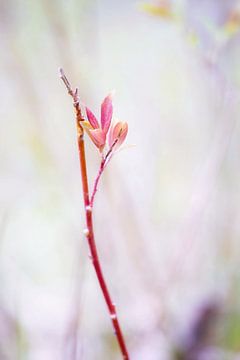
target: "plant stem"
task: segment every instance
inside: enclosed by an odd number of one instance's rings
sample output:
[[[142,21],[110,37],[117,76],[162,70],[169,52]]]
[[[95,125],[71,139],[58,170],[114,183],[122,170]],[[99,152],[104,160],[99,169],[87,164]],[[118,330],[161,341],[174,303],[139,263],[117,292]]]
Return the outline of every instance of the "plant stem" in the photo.
[[[90,249],[92,261],[103,295],[109,311],[110,316],[115,332],[122,354],[124,359],[129,359],[128,353],[120,326],[118,320],[115,306],[111,299],[109,291],[106,284],[100,264],[96,247],[94,236],[92,216],[92,208],[89,200],[88,185],[85,154],[84,140],[83,135],[78,137],[78,143],[80,163],[82,180],[82,184],[84,197],[85,212],[87,228],[87,236],[88,244]]]
[[[94,183],[93,191],[91,196],[90,205],[93,206],[95,195],[97,191],[97,187],[101,176],[103,172],[105,165],[105,159],[103,158],[100,165],[99,171]]]
[[[60,70],[61,78],[67,88],[68,92],[72,97],[76,115],[76,122],[78,138],[78,146],[80,165],[82,185],[84,204],[86,222],[87,228],[85,233],[87,238],[93,264],[99,284],[101,288],[109,313],[117,340],[124,360],[130,360],[121,328],[118,319],[115,306],[112,300],[103,274],[98,255],[94,235],[92,212],[92,207],[94,196],[94,192],[90,203],[88,181],[86,161],[84,139],[84,132],[81,123],[84,120],[82,116],[78,98],[78,91],[72,92],[71,86],[62,70]],[[95,182],[96,186],[95,194],[96,193],[98,181],[101,175],[108,156],[108,154],[102,161],[99,174]]]
[[[96,194],[99,181],[104,170],[106,165],[110,159],[112,155],[113,151],[113,150],[119,139],[120,138],[117,138],[112,145],[105,156],[103,156],[101,162],[97,176],[95,180],[93,190],[90,201],[90,205],[93,206],[94,200]]]

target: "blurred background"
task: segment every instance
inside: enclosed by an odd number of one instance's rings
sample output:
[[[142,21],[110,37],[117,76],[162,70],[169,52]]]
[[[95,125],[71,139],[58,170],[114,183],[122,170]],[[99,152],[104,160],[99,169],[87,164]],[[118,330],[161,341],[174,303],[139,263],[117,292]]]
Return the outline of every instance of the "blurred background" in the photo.
[[[240,1],[234,0],[117,1],[105,0],[42,0],[38,1],[0,0],[0,111],[1,115],[0,152],[0,360],[76,360],[121,359],[105,304],[89,258],[87,245],[83,235],[84,219],[74,116],[71,101],[58,75],[58,66],[63,67],[72,84],[79,87],[81,100],[98,115],[102,99],[115,88],[114,115],[129,124],[128,146],[114,157],[104,173],[96,198],[94,217],[97,243],[105,275],[115,302],[132,360],[240,360],[240,284],[239,273],[240,251],[240,129],[239,125],[240,77],[239,63],[240,41]],[[100,158],[95,146],[87,140],[89,174],[92,184],[98,170]]]

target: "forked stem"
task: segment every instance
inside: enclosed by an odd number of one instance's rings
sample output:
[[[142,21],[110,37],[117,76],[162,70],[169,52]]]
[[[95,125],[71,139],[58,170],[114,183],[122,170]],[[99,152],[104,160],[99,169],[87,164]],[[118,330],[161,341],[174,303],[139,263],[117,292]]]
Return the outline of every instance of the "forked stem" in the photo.
[[[93,193],[90,201],[89,191],[87,169],[86,162],[84,138],[84,131],[80,121],[84,121],[79,104],[78,94],[78,90],[73,91],[69,82],[61,68],[60,71],[60,76],[66,87],[70,96],[72,97],[75,110],[78,146],[80,165],[84,204],[86,223],[87,227],[85,233],[88,241],[88,245],[90,250],[92,262],[96,273],[97,278],[103,294],[109,313],[117,340],[124,360],[130,360],[123,335],[118,319],[115,306],[112,300],[103,274],[98,255],[94,235],[92,212],[94,197],[97,190],[97,185],[106,163],[112,151],[113,145],[107,155],[102,160],[99,172],[95,182]]]

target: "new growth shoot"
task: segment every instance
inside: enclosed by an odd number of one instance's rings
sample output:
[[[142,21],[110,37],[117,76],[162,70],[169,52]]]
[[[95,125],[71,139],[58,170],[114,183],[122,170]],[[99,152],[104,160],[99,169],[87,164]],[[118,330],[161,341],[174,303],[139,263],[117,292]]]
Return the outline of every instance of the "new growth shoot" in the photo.
[[[94,232],[92,214],[95,196],[100,178],[107,164],[116,150],[121,146],[127,136],[128,126],[126,122],[120,122],[112,123],[113,108],[112,101],[112,94],[108,95],[103,101],[101,108],[101,114],[99,122],[92,111],[85,106],[86,118],[83,116],[79,100],[78,89],[73,89],[64,72],[63,69],[59,69],[60,77],[73,101],[77,131],[77,137],[83,195],[86,224],[86,228],[82,231],[87,239],[90,252],[90,258],[94,267],[99,284],[109,312],[109,314],[122,356],[123,360],[130,360],[128,352],[118,318],[115,305],[112,300],[104,277],[99,259],[94,236]],[[89,136],[101,155],[101,160],[97,176],[93,185],[93,190],[91,194],[89,192],[89,187],[87,171],[87,163],[85,153],[84,133]]]

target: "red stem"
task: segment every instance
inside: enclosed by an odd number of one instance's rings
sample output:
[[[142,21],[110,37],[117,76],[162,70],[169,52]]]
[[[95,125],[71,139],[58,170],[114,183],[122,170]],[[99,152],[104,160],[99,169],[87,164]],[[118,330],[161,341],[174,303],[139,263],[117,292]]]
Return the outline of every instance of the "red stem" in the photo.
[[[119,136],[113,143],[105,156],[103,156],[101,162],[98,174],[95,180],[92,194],[91,196],[90,205],[93,206],[94,200],[96,194],[99,181],[107,163],[110,159],[112,155],[114,148],[117,143],[119,139]]]
[[[95,180],[94,185],[93,191],[91,196],[90,205],[93,206],[95,195],[97,191],[98,184],[101,176],[104,170],[105,164],[105,159],[102,159],[99,170],[98,174]]]
[[[94,189],[90,203],[87,171],[84,140],[84,132],[80,122],[84,120],[82,116],[78,98],[78,91],[73,92],[69,82],[61,68],[60,70],[60,76],[67,88],[69,94],[73,99],[73,104],[75,109],[78,140],[78,146],[80,165],[84,203],[86,222],[87,226],[86,233],[92,261],[97,277],[100,286],[108,309],[116,337],[124,360],[130,360],[124,338],[118,319],[115,306],[112,300],[103,274],[100,263],[97,251],[94,235],[92,215],[92,207],[95,194],[97,190],[97,185],[107,160],[111,154],[114,144],[101,163],[99,173],[95,181]]]
[[[89,200],[88,181],[86,163],[84,141],[83,134],[78,137],[78,143],[79,153],[81,172],[83,192],[84,200],[86,221],[87,227],[87,232],[86,232],[88,243],[90,249],[92,261],[103,295],[109,311],[110,316],[120,348],[124,359],[129,360],[129,357],[125,342],[118,319],[115,306],[111,299],[109,291],[106,284],[100,264],[96,246],[94,236],[92,216],[92,208]]]

